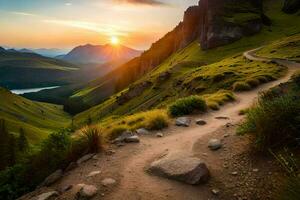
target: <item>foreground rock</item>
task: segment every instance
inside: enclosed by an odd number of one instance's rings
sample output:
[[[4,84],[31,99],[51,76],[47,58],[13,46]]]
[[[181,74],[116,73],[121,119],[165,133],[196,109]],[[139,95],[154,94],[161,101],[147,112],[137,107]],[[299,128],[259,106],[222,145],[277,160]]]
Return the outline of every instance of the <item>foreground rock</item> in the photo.
[[[62,170],[58,170],[56,171],[47,177],[42,184],[42,186],[49,186],[53,184],[58,181],[58,180],[62,178],[63,174],[63,171]]]
[[[80,184],[76,186],[80,187],[79,188],[79,190],[76,194],[76,195],[75,199],[78,200],[86,200],[90,199],[96,195],[98,191],[98,190],[94,185],[90,185]]]
[[[36,200],[53,200],[60,195],[58,193],[57,191],[50,191],[52,192],[48,192],[41,194],[35,198],[32,199]]]
[[[116,144],[125,143],[123,142],[130,143],[136,143],[140,142],[140,141],[139,137],[130,131],[126,131],[124,132],[118,137],[114,140],[113,139],[112,143]]]
[[[139,137],[137,135],[133,135],[133,136],[128,137],[123,140],[127,143],[139,143],[140,141]]]
[[[205,163],[199,159],[194,157],[180,156],[182,155],[173,154],[169,154],[164,157],[158,160],[153,162],[150,166],[149,171],[150,172],[155,175],[160,176],[167,178],[172,179],[193,185],[204,183],[208,182],[209,176],[209,171]]]
[[[217,150],[221,148],[222,146],[221,140],[217,139],[211,139],[208,144],[208,147],[212,150]]]
[[[190,123],[191,123],[191,119],[187,117],[180,117],[176,119],[175,123],[177,126],[188,127],[189,127]]]

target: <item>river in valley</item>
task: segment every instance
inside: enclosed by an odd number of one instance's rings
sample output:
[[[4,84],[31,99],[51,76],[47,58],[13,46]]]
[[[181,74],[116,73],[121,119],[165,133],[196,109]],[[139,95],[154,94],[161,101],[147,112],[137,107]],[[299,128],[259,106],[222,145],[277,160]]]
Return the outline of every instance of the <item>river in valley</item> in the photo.
[[[36,88],[20,89],[15,89],[11,90],[12,93],[20,95],[27,93],[32,93],[37,92],[48,89],[53,89],[61,87],[62,86],[52,86],[50,87],[46,87]]]

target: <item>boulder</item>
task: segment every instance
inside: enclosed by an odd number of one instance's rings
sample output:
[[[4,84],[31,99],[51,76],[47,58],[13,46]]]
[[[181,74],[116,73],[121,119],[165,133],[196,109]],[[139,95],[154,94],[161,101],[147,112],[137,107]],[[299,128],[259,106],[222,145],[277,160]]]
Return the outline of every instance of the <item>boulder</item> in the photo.
[[[156,134],[156,137],[163,137],[164,136],[163,133],[160,132]]]
[[[139,143],[140,141],[139,137],[136,135],[132,135],[134,136],[127,137],[123,140],[127,143]]]
[[[60,195],[58,193],[57,191],[51,191],[49,192],[48,192],[41,194],[35,198],[32,199],[36,200],[53,200]]]
[[[207,122],[206,121],[201,119],[197,119],[196,122],[196,124],[202,126],[207,124]]]
[[[78,200],[88,200],[95,196],[96,195],[98,191],[97,187],[93,186],[95,185],[78,184],[79,190],[76,194],[76,195],[75,199]]]
[[[107,186],[114,185],[116,182],[117,181],[111,178],[106,178],[101,181],[101,182],[103,186]]]
[[[127,130],[127,131],[124,132],[119,136],[115,139],[114,138],[113,143],[120,143],[125,142],[125,139],[129,137],[134,136],[133,132]]]
[[[84,156],[77,160],[77,164],[79,165],[91,159],[95,154],[88,154]]]
[[[187,117],[180,117],[176,119],[175,124],[178,126],[189,127],[190,123],[191,123],[191,119]]]
[[[211,139],[210,141],[209,139],[208,146],[211,150],[217,150],[221,148],[222,146],[221,140],[217,139]]]
[[[155,175],[160,176],[167,178],[172,179],[193,185],[204,183],[208,182],[209,176],[209,171],[205,163],[199,159],[195,157],[191,157],[175,154],[169,154],[152,163],[151,164],[149,168],[149,172]]]
[[[56,171],[47,177],[42,184],[42,186],[49,186],[56,182],[60,179],[61,179],[63,175],[63,171],[60,169]]]
[[[137,129],[136,132],[137,134],[142,135],[147,135],[151,133],[146,129],[144,128],[139,128],[141,129]]]

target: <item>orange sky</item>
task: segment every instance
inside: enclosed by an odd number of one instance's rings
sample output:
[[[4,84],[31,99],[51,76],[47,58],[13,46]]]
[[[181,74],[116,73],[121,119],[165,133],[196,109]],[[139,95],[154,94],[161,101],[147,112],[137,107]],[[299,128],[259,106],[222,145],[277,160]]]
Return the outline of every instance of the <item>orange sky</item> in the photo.
[[[168,0],[162,1],[140,0],[95,0],[91,1],[77,0],[70,1],[48,0],[40,1],[32,0],[22,1],[18,3],[8,0],[0,0],[0,25],[1,29],[0,38],[0,46],[6,46],[20,48],[38,48],[42,47],[53,48],[71,48],[75,46],[88,43],[95,44],[104,44],[109,42],[110,38],[114,36],[119,38],[122,44],[139,49],[147,49],[151,44],[173,28],[182,18],[184,10],[189,6],[197,3],[197,0]]]

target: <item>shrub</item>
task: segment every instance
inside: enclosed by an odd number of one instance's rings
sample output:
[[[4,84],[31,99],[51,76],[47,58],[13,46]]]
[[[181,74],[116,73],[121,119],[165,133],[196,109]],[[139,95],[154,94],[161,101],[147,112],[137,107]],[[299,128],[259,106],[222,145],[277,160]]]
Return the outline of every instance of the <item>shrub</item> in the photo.
[[[151,116],[148,117],[146,121],[145,126],[148,130],[160,130],[164,128],[168,127],[168,116],[164,113],[160,113],[162,114]]]
[[[299,87],[300,85],[300,71],[297,71],[292,77],[292,81],[295,82]]]
[[[103,141],[102,134],[100,129],[96,127],[86,127],[82,132],[81,139],[87,143],[88,151],[90,153],[95,153],[100,152],[98,151],[102,149]]]
[[[215,110],[219,110],[219,107],[223,105],[227,102],[233,101],[236,99],[231,91],[223,90],[219,90],[218,92],[211,94],[203,95],[203,97],[207,103],[207,105],[210,109]]]
[[[171,115],[174,116],[180,116],[190,114],[195,111],[205,111],[207,110],[207,106],[206,103],[201,97],[197,96],[190,96],[188,97],[182,98],[178,100],[170,106],[169,106],[168,110]]]
[[[260,150],[266,150],[270,148],[280,146],[283,142],[286,144],[293,143],[298,136],[299,138],[300,128],[299,114],[300,112],[300,103],[295,100],[295,96],[290,94],[285,95],[271,98],[267,95],[267,97],[261,96],[257,105],[249,110],[246,114],[246,121],[238,128],[238,133],[242,134],[246,133],[250,133],[254,134],[255,138],[255,146]]]
[[[219,110],[220,108],[218,103],[216,102],[208,102],[207,104],[210,109],[215,110]]]
[[[251,87],[248,83],[240,81],[239,82],[235,82],[233,85],[233,90],[236,91],[246,91],[251,90]]]
[[[246,83],[250,85],[252,87],[257,87],[260,83],[261,82],[257,79],[249,79],[245,81],[247,82]]]

